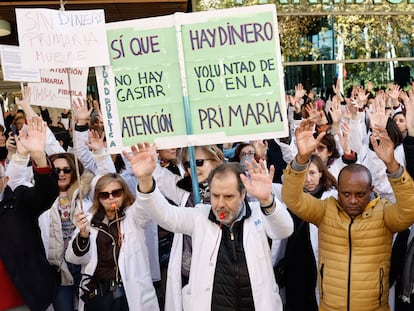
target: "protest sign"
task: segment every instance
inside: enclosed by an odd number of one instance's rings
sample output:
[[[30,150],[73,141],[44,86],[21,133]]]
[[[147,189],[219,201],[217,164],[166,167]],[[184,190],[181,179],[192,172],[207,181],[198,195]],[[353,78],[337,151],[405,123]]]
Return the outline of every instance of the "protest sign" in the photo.
[[[109,63],[105,26],[104,10],[63,11],[58,10],[29,8],[31,9],[16,9],[16,18],[19,41],[22,55],[22,63],[25,68],[59,68],[82,67],[105,65]]]
[[[111,66],[95,68],[98,87],[100,94],[100,102],[104,120],[108,146],[111,152],[118,153],[125,146],[130,146],[144,140],[154,142],[157,138],[168,137],[170,146],[180,145],[186,134],[185,121],[182,100],[182,91],[176,35],[173,15],[153,18],[107,24],[107,34],[111,60]]]
[[[113,121],[118,121],[119,129],[112,127],[113,146],[109,146],[112,153],[141,141],[155,142],[161,148],[211,144],[288,136],[288,131],[276,13],[274,4],[233,9],[193,13],[179,13],[165,17],[107,24],[107,34],[112,66],[97,68],[97,78],[104,118],[109,119],[105,112],[108,108]]]
[[[30,101],[32,105],[69,109],[71,108],[71,101],[77,100],[79,98],[83,100],[86,99],[87,81],[89,70],[88,68],[73,68],[69,69],[61,68],[53,68],[49,69],[40,69],[40,83],[27,83],[31,90],[31,97]]]
[[[181,15],[180,18],[187,82],[193,133],[197,137],[196,144],[231,142],[287,136],[288,131],[284,95],[284,89],[276,13],[274,5],[267,5]]]
[[[0,45],[0,53],[3,78],[4,81],[25,82],[40,82],[40,71],[36,69],[27,69],[22,67],[20,48],[18,46],[4,45]]]

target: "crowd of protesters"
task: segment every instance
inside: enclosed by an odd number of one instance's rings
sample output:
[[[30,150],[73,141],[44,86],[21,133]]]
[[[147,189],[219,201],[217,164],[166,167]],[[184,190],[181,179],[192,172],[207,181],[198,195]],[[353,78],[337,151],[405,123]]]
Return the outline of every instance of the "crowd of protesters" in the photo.
[[[328,98],[315,98],[313,91],[296,84],[294,95],[286,96],[289,137],[211,145],[157,150],[156,145],[140,142],[121,154],[109,154],[106,145],[103,120],[98,101],[91,98],[74,101],[71,110],[62,112],[59,122],[54,126],[46,108],[40,108],[38,114],[30,104],[30,89],[24,88],[22,100],[16,99],[16,105],[23,109],[7,114],[0,131],[0,310],[66,311],[187,310],[396,310],[413,310],[414,273],[414,83],[405,90],[393,83],[382,89],[354,86],[343,95],[337,82]]]

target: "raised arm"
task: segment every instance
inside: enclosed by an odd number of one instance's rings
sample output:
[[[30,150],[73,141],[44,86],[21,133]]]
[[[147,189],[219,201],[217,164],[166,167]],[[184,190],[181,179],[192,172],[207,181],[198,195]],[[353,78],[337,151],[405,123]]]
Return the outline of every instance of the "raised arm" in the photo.
[[[57,175],[52,173],[52,167],[47,158],[45,152],[46,132],[47,126],[40,117],[36,116],[28,120],[28,124],[26,128],[22,130],[16,142],[18,151],[23,153],[25,152],[30,155],[33,161],[33,168],[35,181],[34,186],[26,190],[20,187],[16,188],[15,192],[16,198],[20,199],[23,206],[27,206],[27,211],[31,212],[37,217],[43,212],[49,208],[56,198],[59,192],[57,181]]]
[[[124,151],[123,152],[124,157],[130,162],[131,167],[134,174],[138,179],[138,187],[140,192],[147,193],[153,191],[154,185],[152,174],[156,168],[157,162],[157,148],[155,144],[150,144],[147,142],[144,143],[139,143],[136,145],[131,147],[131,153]]]
[[[298,164],[303,165],[307,163],[310,157],[316,148],[319,144],[321,140],[326,133],[324,132],[320,133],[315,139],[312,132],[314,132],[315,120],[307,119],[302,121],[298,127],[295,132],[296,142],[298,150],[298,154],[296,156],[296,160]]]
[[[34,117],[38,116],[31,105],[30,101],[31,97],[31,90],[29,86],[24,86],[22,93],[22,99],[15,98],[16,104],[22,107],[25,114],[27,120],[31,120]],[[45,152],[49,155],[62,152],[66,152],[57,140],[55,136],[50,129],[46,126],[46,133]]]
[[[406,168],[410,175],[414,178],[414,94],[411,89],[403,98],[404,103],[406,111],[407,132],[407,136],[405,137],[403,142],[404,144],[404,148],[406,159]]]
[[[38,116],[28,119],[28,125],[20,131],[20,135],[13,137],[14,147],[14,151],[10,159],[10,163],[7,167],[6,174],[9,177],[8,186],[13,190],[20,185],[25,185],[29,187],[33,186],[32,181],[32,169],[27,165],[31,154],[36,166],[43,167],[47,166],[46,156],[44,152],[45,136],[45,131],[46,125]]]
[[[259,163],[252,161],[251,165],[247,160],[245,163],[249,173],[250,178],[248,178],[244,175],[240,176],[243,183],[246,189],[250,195],[258,199],[261,205],[262,206],[266,206],[270,209],[274,208],[272,204],[274,200],[272,193],[272,182],[274,174],[274,167],[275,166],[271,165],[268,173],[264,160],[260,160]]]
[[[386,167],[389,174],[395,173],[400,167],[400,164],[395,160],[394,155],[394,145],[387,132],[385,128],[375,127],[374,130],[374,134],[370,138],[371,143],[375,152],[379,158],[383,161]]]
[[[26,130],[20,131],[19,136],[16,141],[17,145],[17,149],[19,153],[25,153],[30,155],[35,163],[37,167],[44,167],[48,166],[47,160],[45,152],[46,132],[47,125],[39,116],[34,116],[28,119],[28,125]]]

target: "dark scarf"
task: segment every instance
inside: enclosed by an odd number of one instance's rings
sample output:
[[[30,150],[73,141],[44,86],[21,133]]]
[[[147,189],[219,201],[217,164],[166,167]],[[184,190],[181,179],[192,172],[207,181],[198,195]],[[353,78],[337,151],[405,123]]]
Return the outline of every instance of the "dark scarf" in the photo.
[[[324,188],[323,190],[319,184],[315,189],[316,190],[310,191],[306,191],[304,188],[304,192],[311,194],[312,196],[320,199],[323,196],[321,195],[325,192]]]

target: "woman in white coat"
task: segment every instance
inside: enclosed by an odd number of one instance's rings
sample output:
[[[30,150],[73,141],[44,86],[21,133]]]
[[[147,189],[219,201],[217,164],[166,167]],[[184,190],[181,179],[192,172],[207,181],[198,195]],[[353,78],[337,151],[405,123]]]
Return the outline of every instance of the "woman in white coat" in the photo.
[[[110,173],[100,177],[95,186],[93,205],[88,216],[81,210],[75,216],[77,228],[66,252],[66,260],[75,264],[80,264],[83,278],[81,282],[80,294],[79,311],[125,311],[129,310],[140,311],[154,311],[159,310],[157,299],[152,281],[148,257],[148,252],[145,242],[144,231],[149,219],[146,214],[135,202],[132,194],[123,178],[117,174]]]

